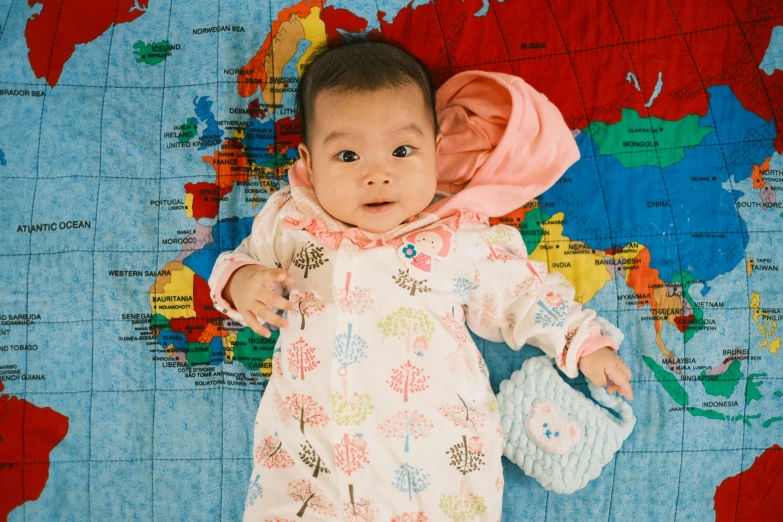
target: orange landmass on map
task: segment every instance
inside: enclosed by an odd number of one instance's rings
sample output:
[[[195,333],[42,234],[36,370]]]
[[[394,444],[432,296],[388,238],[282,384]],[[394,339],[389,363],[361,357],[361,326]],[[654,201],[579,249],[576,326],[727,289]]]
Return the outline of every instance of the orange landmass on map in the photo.
[[[761,166],[755,165],[753,167],[753,171],[751,175],[751,178],[753,182],[753,189],[759,189],[763,187],[765,183],[763,176],[770,168],[770,157],[767,157]]]

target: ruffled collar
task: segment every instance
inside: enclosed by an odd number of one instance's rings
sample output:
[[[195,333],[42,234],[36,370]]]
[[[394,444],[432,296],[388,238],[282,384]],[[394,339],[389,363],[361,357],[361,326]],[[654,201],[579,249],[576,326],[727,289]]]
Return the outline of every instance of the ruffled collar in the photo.
[[[403,244],[403,237],[415,231],[435,225],[443,225],[454,231],[458,230],[462,224],[466,222],[488,224],[488,217],[468,209],[453,209],[431,212],[422,212],[387,232],[380,234],[369,232],[337,220],[325,211],[318,201],[314,189],[300,186],[293,186],[280,191],[280,205],[284,210],[284,216],[281,221],[281,226],[289,230],[306,230],[328,247],[337,250],[345,239],[361,249],[367,249],[385,246],[397,248]]]

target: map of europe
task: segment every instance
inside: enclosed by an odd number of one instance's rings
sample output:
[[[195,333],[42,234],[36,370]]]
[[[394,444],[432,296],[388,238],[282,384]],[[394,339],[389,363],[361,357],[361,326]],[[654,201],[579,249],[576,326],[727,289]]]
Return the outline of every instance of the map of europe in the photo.
[[[626,337],[620,351],[633,372],[635,431],[598,478],[572,496],[549,493],[506,459],[503,520],[780,520],[783,425],[783,276],[783,1],[584,0],[284,0],[193,2],[178,0],[6,0],[0,2],[0,281],[0,520],[240,520],[248,493],[255,412],[271,371],[276,337],[264,339],[212,308],[207,281],[218,254],[241,243],[270,194],[285,187],[302,131],[294,102],[301,69],[317,46],[355,33],[386,38],[416,54],[429,66],[438,85],[462,70],[479,69],[517,74],[556,103],[579,145],[581,159],[547,192],[497,220],[519,229],[531,256],[576,285],[578,300],[620,328]],[[529,346],[518,352],[476,338],[495,388],[538,351]],[[479,520],[468,510],[453,510],[451,521]],[[585,391],[584,378],[571,383]]]

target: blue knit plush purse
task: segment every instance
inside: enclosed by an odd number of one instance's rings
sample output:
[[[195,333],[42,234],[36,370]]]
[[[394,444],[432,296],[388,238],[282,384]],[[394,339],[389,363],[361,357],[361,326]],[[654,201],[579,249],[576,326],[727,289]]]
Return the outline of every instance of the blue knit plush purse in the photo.
[[[604,388],[596,386],[587,380],[593,401],[564,381],[549,356],[538,356],[525,361],[521,369],[513,373],[510,379],[501,382],[498,399],[504,436],[503,454],[521,468],[525,474],[534,478],[546,489],[559,493],[570,493],[582,488],[600,474],[601,470],[613,457],[632,430],[636,420],[629,405],[618,396],[608,394]],[[597,402],[616,412],[617,416],[599,406]]]

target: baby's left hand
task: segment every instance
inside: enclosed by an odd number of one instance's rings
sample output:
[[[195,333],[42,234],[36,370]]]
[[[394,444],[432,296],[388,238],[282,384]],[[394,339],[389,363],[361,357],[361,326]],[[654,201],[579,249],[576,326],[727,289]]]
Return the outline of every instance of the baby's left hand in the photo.
[[[597,386],[605,386],[611,382],[612,384],[607,388],[607,392],[611,394],[617,391],[623,396],[630,400],[633,398],[630,382],[632,375],[630,370],[614,350],[608,347],[604,347],[580,359],[579,363],[579,367],[582,372],[588,378]]]

